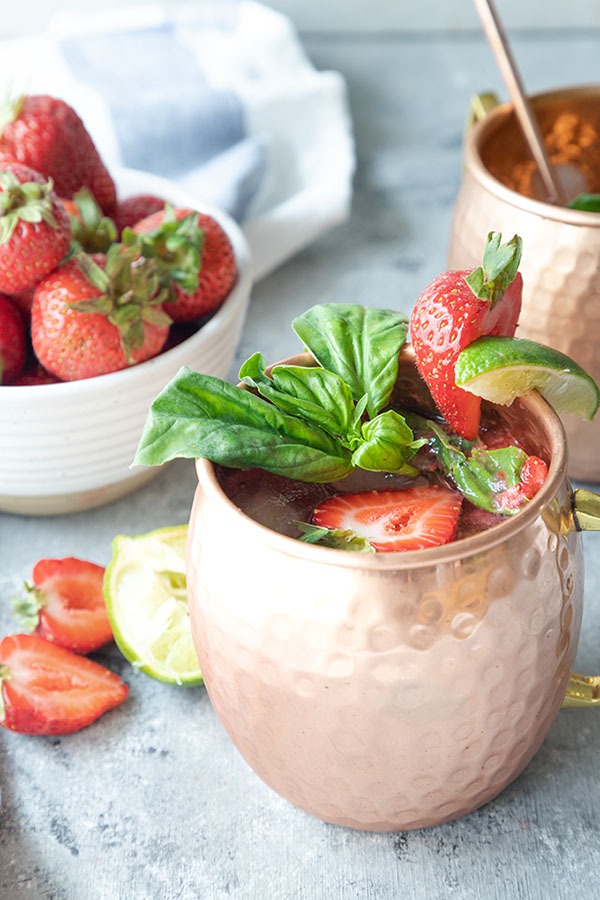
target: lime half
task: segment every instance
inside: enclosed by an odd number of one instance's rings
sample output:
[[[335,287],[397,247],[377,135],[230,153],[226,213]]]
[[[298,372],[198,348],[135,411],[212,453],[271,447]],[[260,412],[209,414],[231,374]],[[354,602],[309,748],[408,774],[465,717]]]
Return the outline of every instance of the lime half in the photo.
[[[183,685],[202,684],[202,677],[192,640],[187,597],[185,559],[188,526],[177,526],[157,530],[138,536],[117,535],[112,542],[112,558],[106,570],[104,582],[104,596],[115,640],[126,659],[137,669],[161,681]]]
[[[600,403],[600,392],[593,378],[580,366],[568,356],[556,350],[533,341],[513,338],[488,336],[477,339],[469,345],[459,354],[455,368],[456,384],[463,389],[497,404],[508,405],[531,390],[536,388],[557,412],[573,414],[589,420],[593,418]]]

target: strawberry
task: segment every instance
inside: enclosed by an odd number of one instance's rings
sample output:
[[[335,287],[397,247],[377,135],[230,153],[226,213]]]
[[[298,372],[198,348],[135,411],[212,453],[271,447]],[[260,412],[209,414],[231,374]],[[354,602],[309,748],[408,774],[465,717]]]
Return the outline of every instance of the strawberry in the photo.
[[[449,271],[436,277],[417,299],[411,316],[410,331],[418,370],[425,381],[437,406],[451,428],[460,435],[470,440],[476,439],[480,422],[481,399],[455,385],[455,365],[459,353],[474,340],[484,335],[513,336],[518,322],[522,298],[522,277],[517,270],[520,262],[522,241],[518,236],[502,246],[500,234],[490,233],[484,253],[483,266],[472,270]]]
[[[68,251],[71,237],[70,223],[64,209],[52,187],[52,180],[47,181],[35,171],[18,163],[3,163],[0,172],[0,290],[13,294],[18,294],[34,286],[57,267]]]
[[[135,247],[127,248],[120,244],[113,244],[106,255],[98,254],[91,256],[81,253],[45,279],[36,289],[32,307],[32,344],[37,357],[47,371],[64,381],[83,379],[123,369],[157,355],[162,350],[169,332],[170,320],[161,307],[166,293],[160,287],[153,261],[139,258]]]
[[[229,293],[237,278],[237,272],[234,252],[228,237],[222,228],[211,216],[167,205],[164,211],[158,212],[137,223],[133,229],[133,233],[142,236],[141,251],[144,255],[155,259],[164,285],[170,288],[170,298],[166,308],[173,321],[180,322],[190,321],[210,313],[217,309]],[[123,238],[126,242],[133,239],[126,231]]]
[[[20,375],[25,363],[26,355],[26,336],[24,322],[20,311],[10,298],[0,293],[0,383],[11,383]]]
[[[77,245],[88,253],[107,252],[111,244],[118,240],[117,228],[113,220],[105,215],[88,188],[83,187],[70,199],[61,197],[60,200],[68,215],[73,239]]]
[[[519,484],[498,493],[495,498],[495,503],[499,511],[503,511],[520,508],[535,496],[545,482],[548,472],[548,468],[545,461],[536,456],[528,456],[525,460],[521,469]]]
[[[460,495],[445,487],[436,485],[395,490],[340,494],[323,501],[313,512],[313,523],[318,526],[352,532],[366,539],[377,552],[411,551],[436,546],[450,542],[456,534],[462,499]]]
[[[88,561],[70,557],[62,559],[41,559],[35,565],[32,572],[32,584],[25,584],[25,596],[14,600],[13,607],[23,626],[49,640],[75,652],[86,654],[95,650],[112,641],[113,636],[106,609],[103,592],[104,567]]]
[[[124,701],[128,694],[128,687],[119,677],[98,663],[52,643],[37,635],[15,634],[5,637],[0,643],[0,724],[10,730],[27,734],[68,734],[89,725],[101,715]]]
[[[70,198],[84,186],[90,190],[105,213],[109,213],[116,203],[116,191],[114,181],[103,163],[92,139],[76,111],[63,100],[46,95],[28,95],[19,98],[7,106],[0,124],[0,159],[13,159],[26,165],[54,181],[55,189],[60,196]]]
[[[154,195],[146,194],[138,194],[122,199],[118,199],[116,206],[112,216],[120,236],[125,228],[131,228],[142,220],[159,211],[164,210],[165,204],[165,200]]]
[[[48,372],[38,363],[34,363],[28,366],[22,371],[20,375],[11,381],[11,386],[37,386],[47,384],[52,384],[59,383],[61,380]]]

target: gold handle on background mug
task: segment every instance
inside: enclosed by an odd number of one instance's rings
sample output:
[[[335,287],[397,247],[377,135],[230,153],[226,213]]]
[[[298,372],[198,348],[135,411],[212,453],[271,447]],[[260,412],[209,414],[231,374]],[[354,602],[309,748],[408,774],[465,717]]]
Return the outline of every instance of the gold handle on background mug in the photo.
[[[567,690],[563,704],[563,708],[585,707],[600,707],[600,676],[586,676],[573,673],[570,678]],[[578,489],[574,491],[572,527],[579,531],[600,531],[600,495],[594,493],[585,489]]]

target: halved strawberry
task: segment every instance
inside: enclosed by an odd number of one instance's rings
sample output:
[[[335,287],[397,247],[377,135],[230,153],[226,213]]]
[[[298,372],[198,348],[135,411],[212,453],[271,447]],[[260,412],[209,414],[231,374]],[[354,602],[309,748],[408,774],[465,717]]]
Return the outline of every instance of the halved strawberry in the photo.
[[[472,270],[450,271],[437,276],[417,299],[411,315],[410,330],[418,370],[426,383],[439,410],[454,431],[469,440],[476,439],[480,422],[481,398],[456,386],[455,366],[459,353],[477,338],[486,335],[513,337],[518,322],[522,299],[522,277],[517,271],[521,256],[522,240],[516,235],[507,244],[501,244],[501,235],[490,233],[484,253],[483,266]]]
[[[0,725],[10,730],[27,734],[67,734],[87,726],[104,713],[122,703],[128,695],[128,687],[118,676],[99,664],[52,643],[37,635],[15,634],[5,637],[0,643]]]
[[[449,542],[455,537],[462,501],[461,496],[448,488],[436,485],[395,490],[362,492],[353,494],[339,494],[323,502],[313,511],[313,524],[331,529],[351,530],[368,541],[377,552],[411,551],[441,545]]]
[[[23,625],[48,640],[79,653],[91,652],[114,640],[106,609],[103,593],[104,567],[91,562],[69,557],[61,559],[41,559],[35,564],[32,574],[33,585],[25,584],[25,596],[14,601],[13,606]]]

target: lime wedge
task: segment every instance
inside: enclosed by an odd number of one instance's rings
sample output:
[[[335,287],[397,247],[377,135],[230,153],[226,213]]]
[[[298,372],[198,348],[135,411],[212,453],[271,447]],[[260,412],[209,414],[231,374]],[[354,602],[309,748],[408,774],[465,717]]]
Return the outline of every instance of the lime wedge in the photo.
[[[104,596],[115,640],[126,659],[137,669],[161,681],[183,685],[202,684],[202,677],[192,640],[187,598],[185,557],[187,536],[187,525],[155,530],[146,534],[134,536],[117,535],[112,542],[112,558],[106,570],[104,581]]]
[[[459,354],[455,368],[456,385],[463,389],[497,404],[508,405],[531,390],[536,388],[558,413],[570,413],[589,420],[593,418],[600,403],[600,392],[595,382],[585,370],[565,354],[533,341],[513,338],[487,336],[475,340]]]

